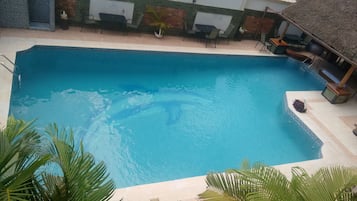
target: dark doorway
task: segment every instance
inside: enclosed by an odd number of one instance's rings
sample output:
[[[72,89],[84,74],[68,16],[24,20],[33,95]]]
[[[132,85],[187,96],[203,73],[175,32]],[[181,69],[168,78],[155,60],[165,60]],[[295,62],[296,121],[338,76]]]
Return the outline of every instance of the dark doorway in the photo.
[[[28,1],[29,5],[29,14],[30,24],[31,22],[40,23],[49,23],[50,19],[50,13],[49,0],[30,0]]]
[[[52,15],[51,11],[53,6],[51,0],[28,0],[29,16],[29,20],[30,28],[35,29],[49,30],[53,27],[49,25],[52,24]]]

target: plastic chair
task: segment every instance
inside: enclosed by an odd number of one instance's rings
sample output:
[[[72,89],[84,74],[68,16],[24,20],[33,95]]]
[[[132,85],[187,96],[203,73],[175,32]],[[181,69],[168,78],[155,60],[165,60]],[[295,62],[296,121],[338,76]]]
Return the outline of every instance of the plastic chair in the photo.
[[[144,16],[144,14],[140,14],[140,15],[137,20],[135,24],[130,23],[132,24],[127,24],[127,27],[130,28],[134,29],[138,29],[138,27],[139,27]]]
[[[260,51],[267,51],[269,46],[271,46],[271,45],[270,43],[266,41],[266,34],[262,32],[261,35],[260,41],[257,41],[256,45],[254,46],[257,47],[260,42],[262,45],[260,49]]]
[[[228,40],[235,28],[235,25],[231,24],[229,24],[229,25],[225,31],[221,34],[219,34],[219,38],[226,39],[224,40],[230,41]]]
[[[81,15],[81,27],[80,32],[82,32],[83,31],[85,27],[90,27],[95,29],[95,31],[98,27],[98,24],[96,20],[95,22],[94,16],[90,15],[86,15],[82,10]]]
[[[191,36],[195,35],[196,32],[192,29],[188,29],[188,26],[186,21],[184,21],[184,32],[187,36]]]
[[[218,29],[214,29],[210,32],[211,33],[205,36],[206,42],[206,48],[208,44],[208,43],[212,41],[214,41],[215,46],[214,47],[216,48],[217,39],[219,34],[219,30]]]

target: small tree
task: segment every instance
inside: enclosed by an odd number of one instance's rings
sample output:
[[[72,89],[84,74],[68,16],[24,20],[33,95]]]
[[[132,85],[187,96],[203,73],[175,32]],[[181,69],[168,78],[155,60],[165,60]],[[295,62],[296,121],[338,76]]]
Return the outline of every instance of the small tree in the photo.
[[[260,166],[248,169],[236,170],[230,170],[224,173],[212,173],[207,175],[206,181],[209,187],[207,191],[199,195],[203,200],[218,201],[230,201],[234,200],[239,201],[251,200],[270,201],[283,201],[287,200],[292,201],[349,201],[356,200],[357,196],[352,189],[357,187],[357,167],[338,167],[322,168],[310,176],[305,170],[299,167],[292,168],[292,179],[289,181],[286,176],[276,169],[272,167],[263,166]]]
[[[168,14],[165,10],[161,9],[156,9],[151,6],[148,6],[146,9],[146,13],[148,13],[151,17],[151,22],[149,25],[157,28],[158,29],[154,31],[155,36],[159,38],[162,38],[167,29],[171,28],[170,27],[170,26],[166,21]]]
[[[55,123],[51,125],[46,130],[47,135],[41,136],[32,128],[32,122],[29,123],[9,117],[6,129],[0,130],[0,200],[42,200],[47,201],[86,200],[101,201],[110,199],[114,190],[114,184],[107,173],[106,168],[103,162],[96,163],[93,156],[89,153],[85,152],[82,144],[77,148],[74,142],[73,132],[64,129],[60,131]],[[57,174],[45,170],[48,165],[56,166],[58,170]],[[45,144],[43,138],[49,139]]]
[[[42,190],[44,192],[43,197],[50,200],[83,200],[90,201],[107,200],[111,197],[114,190],[114,184],[112,180],[108,179],[109,176],[106,172],[106,168],[103,162],[96,164],[96,163],[92,154],[84,152],[82,142],[80,142],[79,148],[76,148],[74,141],[74,136],[72,130],[64,130],[66,129],[59,130],[56,124],[52,124],[46,129],[46,133],[51,137],[46,150],[52,156],[51,163],[53,163],[60,168],[61,172],[57,175],[52,173],[43,173],[41,178],[44,184]]]
[[[40,200],[40,196],[35,184],[37,179],[35,173],[37,170],[49,160],[49,155],[40,155],[37,151],[39,148],[40,136],[32,127],[32,122],[21,121],[9,116],[6,129],[0,129],[0,200],[10,201],[11,200]]]

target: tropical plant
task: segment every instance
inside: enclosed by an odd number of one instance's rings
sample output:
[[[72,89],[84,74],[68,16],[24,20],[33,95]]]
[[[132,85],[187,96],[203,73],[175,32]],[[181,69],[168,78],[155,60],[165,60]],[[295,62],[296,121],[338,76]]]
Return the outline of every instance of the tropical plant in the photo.
[[[45,192],[43,196],[49,200],[84,200],[89,201],[108,200],[111,196],[114,190],[114,184],[112,180],[108,179],[108,175],[106,172],[106,168],[103,162],[96,164],[94,158],[90,153],[84,152],[82,142],[80,142],[79,148],[76,148],[74,140],[74,135],[72,130],[59,129],[56,124],[52,124],[46,129],[46,133],[50,136],[52,140],[50,140],[46,151],[52,155],[51,162],[60,167],[61,173],[58,175],[47,173],[43,173],[41,178],[44,184],[41,192]]]
[[[309,175],[303,168],[297,167],[292,168],[292,177],[289,181],[285,175],[275,168],[260,165],[252,168],[237,170],[230,170],[224,173],[212,173],[207,175],[206,181],[209,187],[207,191],[199,195],[201,199],[213,201],[243,201],[248,200],[271,201],[333,201],[348,201],[357,200],[357,196],[353,189],[357,188],[357,167],[331,167],[319,169],[316,173]]]
[[[146,9],[146,13],[148,13],[151,17],[151,22],[149,25],[157,28],[158,29],[154,31],[155,36],[159,38],[162,38],[167,29],[168,29],[171,27],[166,21],[167,16],[168,18],[168,14],[165,10],[161,9],[156,9],[151,6],[148,6]]]
[[[21,120],[17,120],[13,117],[9,117],[7,123],[7,127],[0,130],[0,200],[39,200],[39,194],[35,184],[36,178],[35,173],[38,169],[40,167],[46,163],[49,158],[49,155],[39,155],[37,151],[39,147],[40,136],[31,126],[33,122],[28,123]]]
[[[32,127],[32,122],[29,123],[9,117],[7,127],[0,131],[0,200],[49,200],[53,201],[60,200],[91,200],[95,201],[102,200],[109,200],[114,190],[114,184],[112,180],[108,178],[104,162],[96,163],[92,155],[84,151],[81,141],[78,149],[75,145],[73,132],[64,129],[60,130],[55,123],[51,125],[46,129],[47,135],[40,136]],[[57,171],[52,171],[48,172],[49,167],[56,167]]]

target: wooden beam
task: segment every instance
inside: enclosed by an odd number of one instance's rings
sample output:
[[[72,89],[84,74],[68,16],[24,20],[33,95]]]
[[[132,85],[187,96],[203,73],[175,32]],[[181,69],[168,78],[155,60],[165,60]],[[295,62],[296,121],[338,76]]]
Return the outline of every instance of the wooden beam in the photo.
[[[338,88],[343,88],[351,76],[353,72],[357,69],[357,66],[351,66],[342,79],[338,85]]]
[[[347,56],[344,55],[335,49],[325,42],[323,41],[312,33],[307,30],[293,20],[286,16],[281,13],[279,13],[280,16],[298,28],[308,35],[310,36],[321,45],[330,51],[343,58],[349,63],[353,65],[357,65],[357,62]]]

